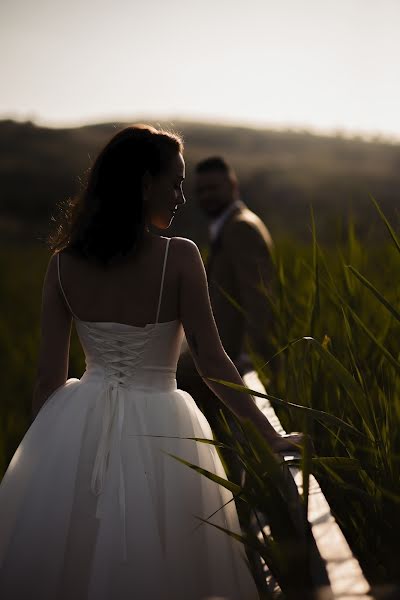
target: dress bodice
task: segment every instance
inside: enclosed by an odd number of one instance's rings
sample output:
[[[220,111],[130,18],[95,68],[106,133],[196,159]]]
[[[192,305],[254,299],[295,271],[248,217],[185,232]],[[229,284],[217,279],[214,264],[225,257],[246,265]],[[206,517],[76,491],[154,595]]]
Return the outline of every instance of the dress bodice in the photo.
[[[61,282],[59,252],[57,256],[59,285],[67,305],[74,319],[77,333],[85,355],[86,369],[80,380],[80,383],[99,382],[99,404],[102,408],[102,427],[91,478],[91,488],[94,494],[100,495],[105,484],[108,461],[114,439],[116,444],[115,451],[119,454],[120,466],[118,494],[121,517],[125,533],[125,482],[120,451],[124,418],[124,404],[127,399],[134,402],[138,399],[136,392],[143,390],[155,392],[171,392],[177,389],[176,376],[176,369],[183,337],[183,330],[181,321],[177,319],[165,322],[158,322],[162,297],[165,269],[170,239],[168,237],[165,251],[156,319],[154,323],[149,323],[142,327],[113,322],[82,321],[72,310]],[[103,508],[104,494],[102,494],[97,504],[96,517],[101,518]],[[126,536],[124,532],[123,543],[123,555],[126,560]],[[135,393],[129,395],[121,393],[129,390]]]
[[[154,323],[149,323],[141,327],[117,322],[83,321],[72,310],[62,285],[60,271],[60,254],[57,255],[59,284],[66,303],[74,319],[77,333],[85,355],[86,368],[84,377],[101,376],[106,380],[111,387],[120,386],[149,386],[158,388],[164,382],[167,387],[171,377],[175,378],[177,364],[183,337],[183,329],[179,319],[163,322],[158,321],[162,299],[164,278],[170,238],[167,238],[160,287],[156,318]]]
[[[80,341],[85,354],[86,367],[85,378],[93,376],[103,376],[111,386],[119,386],[150,387],[154,389],[162,389],[164,385],[169,390],[169,384],[175,377],[183,335],[182,325],[179,320],[151,323],[143,327],[139,327],[113,322],[95,322],[75,320],[75,324]]]

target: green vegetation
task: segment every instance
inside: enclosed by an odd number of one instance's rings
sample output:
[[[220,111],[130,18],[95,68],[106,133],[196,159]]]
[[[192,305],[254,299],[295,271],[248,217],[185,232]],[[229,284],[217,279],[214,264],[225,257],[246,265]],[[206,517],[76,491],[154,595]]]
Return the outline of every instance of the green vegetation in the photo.
[[[184,189],[188,202],[171,227],[171,234],[190,237],[201,243],[206,243],[205,221],[193,198],[193,171],[196,162],[210,155],[221,154],[232,164],[238,174],[243,199],[267,224],[274,238],[285,236],[304,242],[309,239],[308,204],[313,202],[320,241],[334,243],[345,238],[347,215],[353,215],[357,234],[374,243],[381,234],[372,206],[368,201],[368,193],[374,194],[391,220],[395,219],[400,185],[400,145],[378,140],[366,142],[361,139],[315,135],[307,132],[277,131],[179,121],[169,122],[154,120],[151,124],[175,128],[183,134],[185,141],[186,178]],[[109,138],[128,123],[105,123],[74,128],[58,129],[39,127],[30,122],[0,121],[0,235],[21,230],[26,236],[35,238],[45,230],[56,203],[78,192],[97,153]]]
[[[31,406],[40,337],[40,318],[42,285],[50,254],[48,250],[39,246],[28,245],[22,246],[14,241],[2,245],[0,253],[0,374],[2,385],[2,400],[0,404],[0,471],[3,475],[17,447],[31,422]],[[73,329],[70,359],[70,372],[75,376],[80,377],[84,370],[84,358],[74,327]]]
[[[191,176],[195,161],[211,154],[222,154],[233,164],[239,176],[244,201],[266,221],[276,244],[276,287],[272,297],[265,293],[265,302],[275,315],[275,330],[266,332],[280,356],[280,371],[271,379],[271,368],[262,361],[257,366],[285,431],[307,431],[314,441],[316,457],[303,456],[304,474],[314,472],[352,550],[371,584],[400,583],[397,565],[400,497],[399,299],[400,243],[394,230],[400,177],[400,146],[387,143],[324,137],[303,133],[261,131],[175,122],[174,126],[184,134],[187,146],[187,206],[167,234],[188,236],[202,246],[206,238],[205,221],[192,199]],[[58,130],[39,128],[30,123],[0,122],[0,183],[3,189],[0,210],[0,336],[2,399],[0,406],[0,476],[5,471],[29,424],[39,338],[41,287],[50,252],[38,241],[47,231],[49,219],[57,202],[76,192],[96,152],[116,130],[117,123]],[[238,503],[244,524],[253,508],[270,514],[271,536],[257,541],[249,530],[244,535],[252,550],[264,556],[288,598],[293,591],[287,569],[302,575],[304,586],[309,585],[308,563],[314,552],[305,519],[301,530],[294,516],[293,489],[255,432],[249,428],[246,448],[231,444],[241,456],[248,479],[244,490],[231,489],[245,500]],[[84,370],[84,357],[73,328],[69,377],[80,377]],[[299,502],[305,516],[308,495]],[[310,223],[308,206],[311,199],[314,207]],[[378,198],[383,213],[368,193]],[[279,497],[281,513],[274,512]],[[295,552],[301,546],[306,553]]]
[[[282,359],[278,376],[268,385],[268,367],[259,370],[265,380],[270,398],[285,429],[308,431],[314,441],[316,457],[304,463],[317,477],[335,516],[371,584],[399,583],[397,563],[398,532],[400,524],[400,484],[399,313],[399,292],[400,244],[389,224],[382,220],[382,228],[387,231],[387,241],[367,249],[358,239],[350,222],[346,243],[333,248],[320,248],[315,235],[312,245],[281,241],[276,247],[277,284],[274,297],[265,296],[275,315],[274,344]],[[10,243],[0,255],[0,307],[2,318],[0,322],[1,376],[3,384],[3,395],[0,411],[0,461],[3,474],[30,422],[30,408],[38,347],[41,288],[49,254],[43,247]],[[278,475],[270,456],[253,433],[248,431],[250,446],[240,450],[248,476],[242,515],[246,519],[251,507],[267,511],[276,522],[273,537],[263,546],[248,534],[253,549],[262,554],[273,567],[284,589],[288,546],[285,536],[292,540],[293,548],[309,539],[304,531],[297,531],[293,519],[288,521],[286,529],[282,530],[282,517],[272,511],[276,497],[290,498],[287,481]],[[69,377],[80,377],[84,369],[83,355],[73,328]],[[307,571],[298,564],[291,566],[306,577]],[[290,407],[287,402],[304,406],[306,410]],[[289,516],[294,508],[280,505]],[[298,554],[288,552],[292,562]]]
[[[290,345],[284,353],[284,363],[276,395],[338,417],[356,429],[359,434],[340,426],[333,426],[316,419],[308,419],[307,428],[315,442],[318,456],[336,459],[315,459],[313,469],[352,548],[372,583],[398,581],[397,552],[400,518],[400,427],[400,379],[399,346],[400,322],[398,310],[400,288],[397,277],[400,266],[400,246],[395,234],[382,214],[383,223],[390,235],[388,244],[367,250],[355,237],[353,225],[349,225],[347,245],[329,256],[319,248],[315,237],[311,255],[308,260],[293,256],[291,262],[279,260],[279,294],[274,309],[278,326],[277,338],[278,346],[285,346],[289,341],[303,337],[298,343]],[[288,411],[279,415],[286,430],[304,428],[307,415]]]
[[[274,299],[266,294],[266,299],[275,316],[274,343],[282,358],[280,371],[273,384],[268,385],[268,370],[259,365],[259,373],[266,383],[269,397],[286,431],[305,431],[311,435],[316,451],[312,459],[308,449],[302,460],[304,482],[310,471],[316,476],[336,518],[371,584],[377,586],[387,583],[399,585],[398,558],[398,534],[400,522],[400,367],[398,342],[400,331],[399,295],[400,241],[373,198],[371,198],[389,235],[388,243],[367,250],[356,238],[353,225],[349,223],[347,244],[328,251],[319,247],[315,233],[311,247],[288,244],[279,244],[276,255],[277,283]],[[278,471],[265,445],[250,428],[247,432],[248,447],[244,449],[233,439],[229,445],[237,453],[245,469],[249,487],[234,492],[244,503],[238,505],[242,523],[250,510],[263,511],[268,515],[271,534],[264,537],[263,544],[248,532],[242,540],[266,560],[287,598],[295,598],[300,588],[292,590],[293,580],[286,580],[285,565],[291,564],[289,572],[303,574],[303,578],[293,579],[306,586],[314,551],[306,526],[302,538],[290,517],[293,512],[293,496]],[[284,519],[292,547],[282,533]],[[306,514],[307,498],[306,494],[299,502]],[[303,566],[297,551],[303,542]],[[276,502],[281,512],[276,513]]]

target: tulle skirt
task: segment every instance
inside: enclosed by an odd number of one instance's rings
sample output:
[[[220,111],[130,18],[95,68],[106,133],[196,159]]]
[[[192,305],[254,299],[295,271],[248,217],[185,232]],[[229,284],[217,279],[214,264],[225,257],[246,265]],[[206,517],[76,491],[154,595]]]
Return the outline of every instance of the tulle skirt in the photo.
[[[214,523],[237,533],[241,532],[232,492],[168,455],[173,454],[225,478],[226,474],[214,446],[182,438],[189,437],[213,438],[211,427],[190,394],[173,387],[167,391],[132,387],[104,388],[104,378],[86,372],[81,379],[71,378],[48,398],[19,445],[0,484],[0,598],[7,600],[257,600],[259,596],[242,543],[210,524]],[[206,524],[196,517],[208,519]]]

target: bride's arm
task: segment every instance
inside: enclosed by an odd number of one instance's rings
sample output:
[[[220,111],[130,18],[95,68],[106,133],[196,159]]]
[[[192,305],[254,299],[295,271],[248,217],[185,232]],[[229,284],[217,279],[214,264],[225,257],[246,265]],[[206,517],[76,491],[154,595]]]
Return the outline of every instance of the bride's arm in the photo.
[[[40,328],[41,336],[37,362],[37,369],[32,402],[32,418],[34,419],[42,406],[51,393],[66,382],[68,375],[69,352],[72,321],[72,317],[65,304],[58,282],[56,255],[54,254],[49,261],[43,284]]]
[[[179,254],[180,274],[179,300],[180,304],[180,315],[188,344],[198,372],[203,377],[212,377],[245,386],[243,381],[232,361],[225,351],[220,339],[210,302],[207,279],[202,259],[197,245],[189,239],[181,238],[174,238],[175,243],[182,247],[176,249]],[[213,392],[238,418],[243,423],[249,420],[253,422],[276,450],[281,448],[273,442],[282,439],[256,404],[252,396],[204,378],[204,381]]]

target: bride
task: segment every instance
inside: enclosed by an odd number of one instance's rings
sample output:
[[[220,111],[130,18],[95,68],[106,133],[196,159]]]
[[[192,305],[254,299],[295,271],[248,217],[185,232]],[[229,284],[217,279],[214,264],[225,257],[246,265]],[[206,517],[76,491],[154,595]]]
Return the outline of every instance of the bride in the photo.
[[[278,435],[251,396],[207,379],[214,378],[245,384],[222,346],[210,304],[205,270],[197,245],[187,238],[156,235],[152,229],[166,230],[186,202],[182,189],[185,173],[182,138],[177,134],[138,123],[120,130],[105,146],[94,161],[84,190],[70,202],[48,241],[52,250],[43,285],[40,351],[32,407],[33,421],[13,457],[0,484],[0,597],[9,600],[37,598],[44,600],[125,600],[129,598],[152,600],[255,600],[259,597],[241,542],[196,517],[241,533],[232,492],[174,459],[173,454],[226,478],[216,447],[187,438],[213,438],[210,426],[190,394],[177,388],[175,374],[184,331],[200,377],[243,423],[253,421],[276,454],[302,445],[302,434]],[[70,336],[73,321],[85,355],[86,368],[81,378],[68,378]]]

